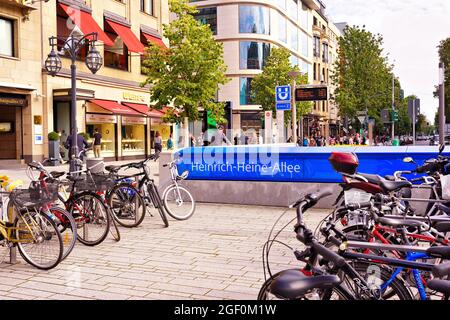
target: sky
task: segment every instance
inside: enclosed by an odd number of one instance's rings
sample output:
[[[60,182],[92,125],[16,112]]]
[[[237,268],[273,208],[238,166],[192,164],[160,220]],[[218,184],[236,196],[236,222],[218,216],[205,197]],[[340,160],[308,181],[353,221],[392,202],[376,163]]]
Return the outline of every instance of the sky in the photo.
[[[421,110],[432,123],[439,104],[433,96],[434,87],[438,84],[439,74],[438,65],[439,59],[437,46],[441,40],[450,37],[450,0],[323,0],[326,6],[327,13],[335,23],[340,22],[346,22],[350,25],[365,25],[368,30],[374,33],[379,33],[383,35],[385,52],[389,54],[390,63],[395,63],[395,74],[399,77],[406,96],[413,94],[417,95],[421,100]]]

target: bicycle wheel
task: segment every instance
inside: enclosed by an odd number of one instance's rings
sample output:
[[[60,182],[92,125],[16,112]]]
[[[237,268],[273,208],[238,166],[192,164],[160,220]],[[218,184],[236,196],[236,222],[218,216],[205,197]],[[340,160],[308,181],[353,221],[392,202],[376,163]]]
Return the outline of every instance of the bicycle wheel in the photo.
[[[62,261],[66,259],[72,251],[77,241],[77,226],[76,221],[72,215],[64,209],[57,207],[53,207],[48,210],[53,215],[53,219],[61,235],[63,241],[64,253],[63,251]]]
[[[352,266],[367,282],[371,287],[379,289],[384,284],[388,282],[391,278],[393,271],[384,266],[362,262],[352,262]],[[381,292],[380,300],[412,300],[413,298],[410,292],[406,287],[403,281],[397,277],[389,285],[384,292]],[[353,292],[356,297],[360,300],[366,300],[360,289],[356,284],[354,280],[349,278],[349,277],[341,272],[342,273],[338,274],[343,281],[343,285],[347,287],[349,291]]]
[[[155,185],[153,184],[149,184],[148,188],[148,192],[151,198],[153,205],[158,211],[162,219],[165,226],[165,227],[169,227],[169,222],[167,218],[164,205],[162,202],[160,195]]]
[[[77,232],[78,240],[83,244],[87,246],[94,246],[98,245],[104,241],[108,234],[110,226],[110,216],[108,213],[108,209],[100,196],[93,192],[86,191],[75,195],[69,200],[68,210],[72,215],[74,217],[77,224]]]
[[[163,195],[163,200],[165,208],[170,216],[175,219],[181,221],[191,218],[194,213],[196,208],[196,204],[194,199],[188,190],[180,186],[173,185],[168,187],[165,191]]]
[[[57,266],[60,262],[63,255],[63,241],[55,223],[51,218],[44,214],[38,213],[34,211],[22,210],[15,219],[14,227],[15,231],[15,237],[20,254],[25,261],[36,268],[43,270],[50,270]]]
[[[301,299],[299,300],[354,300],[354,298],[349,294],[347,290],[346,290],[339,285],[331,289],[325,290],[314,290],[310,293]],[[262,286],[258,296],[257,300],[261,301],[270,300],[288,300],[280,298],[282,297],[277,297],[270,292],[270,290],[273,280],[278,275],[274,275],[274,276],[266,281]]]
[[[121,237],[119,229],[116,223],[116,221],[110,208],[109,207],[108,213],[109,211],[110,219],[110,224],[109,231],[115,241],[118,242],[121,240]]]
[[[136,189],[128,184],[121,184],[114,187],[108,194],[108,203],[110,207],[113,218],[122,226],[128,228],[138,227],[143,221],[145,217],[146,208],[144,200]]]

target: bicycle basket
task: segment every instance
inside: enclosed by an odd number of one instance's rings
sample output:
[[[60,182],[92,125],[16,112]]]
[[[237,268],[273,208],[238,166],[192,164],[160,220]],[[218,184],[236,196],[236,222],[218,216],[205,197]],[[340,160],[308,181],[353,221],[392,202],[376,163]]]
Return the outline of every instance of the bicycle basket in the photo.
[[[17,189],[12,192],[10,198],[13,203],[17,206],[23,208],[38,208],[51,203],[58,200],[59,183],[49,183],[43,186],[40,182],[31,182],[29,189]]]
[[[75,183],[75,189],[78,191],[91,191],[98,192],[107,191],[113,188],[115,184],[115,182],[109,175],[105,174],[92,174],[90,175],[84,175],[82,176],[84,179]]]

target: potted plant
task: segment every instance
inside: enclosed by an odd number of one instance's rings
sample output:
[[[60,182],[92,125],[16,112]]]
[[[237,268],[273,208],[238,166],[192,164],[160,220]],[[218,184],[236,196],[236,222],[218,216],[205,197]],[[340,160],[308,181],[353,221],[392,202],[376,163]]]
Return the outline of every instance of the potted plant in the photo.
[[[55,166],[59,164],[60,154],[60,137],[59,133],[55,132],[51,132],[48,134],[49,146],[49,157],[52,159],[58,159],[58,161],[50,161],[50,165]]]

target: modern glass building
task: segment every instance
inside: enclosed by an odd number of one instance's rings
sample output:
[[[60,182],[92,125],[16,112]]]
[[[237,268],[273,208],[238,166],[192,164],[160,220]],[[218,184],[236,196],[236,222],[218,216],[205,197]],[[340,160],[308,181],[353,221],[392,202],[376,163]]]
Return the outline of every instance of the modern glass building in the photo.
[[[232,110],[232,128],[245,130],[254,129],[258,131],[262,129],[264,116],[260,107],[252,103],[251,88],[252,79],[261,72],[272,47],[285,47],[291,51],[291,63],[299,66],[301,71],[308,74],[311,84],[313,80],[313,11],[320,10],[321,6],[317,0],[274,0],[270,1],[256,0],[249,1],[233,0],[198,0],[193,1],[200,11],[196,16],[199,20],[211,26],[217,40],[224,44],[224,55],[225,61],[228,66],[227,74],[231,81],[221,88],[218,94],[219,101],[231,102]]]

